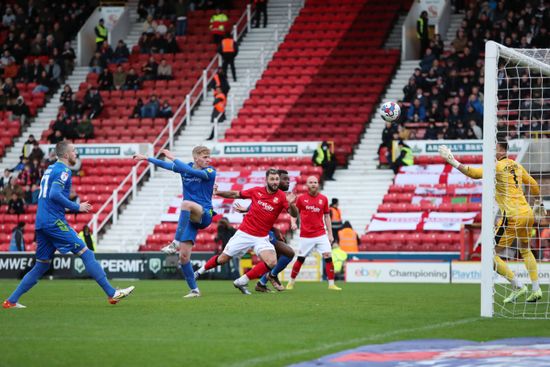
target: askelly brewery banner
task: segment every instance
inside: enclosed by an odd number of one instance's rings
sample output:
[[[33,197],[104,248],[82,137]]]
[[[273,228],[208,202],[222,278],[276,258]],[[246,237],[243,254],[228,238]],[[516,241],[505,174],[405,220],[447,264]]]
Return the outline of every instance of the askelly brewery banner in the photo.
[[[76,144],[75,147],[79,156],[82,158],[131,158],[134,154],[139,153],[151,155],[153,150],[151,144],[145,143],[130,143],[126,144]],[[55,145],[41,145],[41,149],[45,152],[46,156],[55,148]]]
[[[178,255],[167,255],[162,253],[144,252],[142,253],[96,253],[95,256],[109,278],[163,279],[181,279],[182,275],[178,265]],[[20,278],[34,266],[34,253],[0,253],[0,278]],[[45,274],[60,278],[89,278],[83,263],[79,257],[72,255],[60,255],[53,258],[51,269]],[[194,252],[191,261],[194,267],[202,266],[214,253]],[[219,279],[231,279],[228,266],[219,266],[210,273],[212,278]]]
[[[398,230],[403,231],[437,230],[440,231],[460,231],[461,224],[472,224],[477,213],[475,212],[464,212],[460,213],[454,212],[432,212],[428,213],[420,212],[405,212],[401,213],[377,213],[373,216],[367,232],[394,231]]]
[[[312,156],[320,143],[319,141],[309,141],[305,142],[251,142],[229,143],[204,143],[211,149],[213,157],[235,157],[258,156],[282,156],[286,157],[297,156]]]

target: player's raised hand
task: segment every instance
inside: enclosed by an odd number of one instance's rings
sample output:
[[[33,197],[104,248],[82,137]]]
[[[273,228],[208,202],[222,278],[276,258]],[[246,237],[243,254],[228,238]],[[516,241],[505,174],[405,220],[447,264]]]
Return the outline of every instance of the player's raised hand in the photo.
[[[461,164],[454,157],[450,148],[449,148],[445,145],[441,145],[438,150],[441,157],[446,160],[449,164],[455,168],[457,168]]]
[[[149,158],[143,154],[134,154],[133,157],[134,160],[139,161],[147,160]]]
[[[86,213],[90,212],[92,209],[92,205],[88,202],[82,202],[84,203],[80,203],[79,212]]]
[[[163,149],[159,152],[164,155],[170,160],[175,160],[175,157],[172,152],[171,152],[167,149]]]
[[[297,197],[295,193],[291,193],[287,194],[287,200],[289,204],[294,204],[296,201]]]
[[[235,202],[233,206],[235,210],[239,213],[246,213],[248,210],[248,208],[243,206],[240,204]]]

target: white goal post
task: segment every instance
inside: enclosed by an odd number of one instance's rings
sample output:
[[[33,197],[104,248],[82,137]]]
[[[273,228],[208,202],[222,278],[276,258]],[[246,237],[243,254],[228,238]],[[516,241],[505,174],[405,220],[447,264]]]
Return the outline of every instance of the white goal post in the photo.
[[[540,282],[544,297],[537,303],[526,303],[523,299],[517,302],[504,304],[503,300],[512,290],[509,284],[502,285],[503,277],[499,279],[494,270],[495,240],[495,221],[499,211],[495,204],[496,152],[497,130],[506,129],[507,134],[516,134],[528,144],[548,133],[540,128],[549,122],[543,118],[548,118],[548,102],[545,98],[547,85],[550,80],[550,50],[522,49],[511,49],[492,41],[488,41],[485,48],[484,89],[483,148],[483,171],[481,253],[482,260],[481,285],[481,317],[539,318],[550,319],[548,279],[541,278]],[[540,170],[544,161],[548,167],[550,160],[549,144],[536,144],[539,164],[532,163],[536,170]],[[520,279],[530,286],[529,277]],[[528,172],[531,161],[523,163]],[[538,182],[543,172],[536,172],[538,178],[534,177]],[[518,264],[513,270],[518,269],[522,260],[517,258]],[[506,125],[502,123],[497,127],[500,118]],[[538,266],[541,263],[539,255]],[[519,250],[515,248],[516,255]],[[532,123],[533,131],[530,130]]]

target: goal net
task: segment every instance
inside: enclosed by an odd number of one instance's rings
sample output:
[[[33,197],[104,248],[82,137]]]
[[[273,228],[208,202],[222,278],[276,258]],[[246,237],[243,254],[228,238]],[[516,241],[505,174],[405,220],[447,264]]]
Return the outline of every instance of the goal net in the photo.
[[[481,317],[493,317],[550,319],[550,257],[549,216],[534,215],[533,209],[537,200],[544,201],[544,196],[550,197],[550,134],[548,130],[550,119],[550,49],[511,49],[490,41],[486,43],[485,64],[483,143],[483,182],[482,231],[481,235],[482,253]],[[508,143],[508,156],[517,163],[496,159],[501,157],[503,147],[502,140]],[[536,182],[530,181],[528,176],[532,177]],[[521,165],[529,175],[524,174]]]

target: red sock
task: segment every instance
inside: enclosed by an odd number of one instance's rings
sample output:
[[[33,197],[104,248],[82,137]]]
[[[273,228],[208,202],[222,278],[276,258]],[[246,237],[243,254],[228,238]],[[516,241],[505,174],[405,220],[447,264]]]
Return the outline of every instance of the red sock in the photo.
[[[325,270],[328,280],[334,280],[334,268],[333,264],[332,259],[325,259]]]
[[[298,275],[303,264],[304,263],[298,260],[294,263],[291,274],[291,276],[292,279],[296,279],[296,278]]]
[[[205,265],[205,270],[209,270],[218,266],[217,259],[218,259],[218,255],[215,255],[208,260]]]
[[[267,266],[262,260],[261,262],[257,263],[254,267],[245,274],[250,280],[254,279],[259,278],[264,275],[264,274],[270,270]]]

